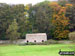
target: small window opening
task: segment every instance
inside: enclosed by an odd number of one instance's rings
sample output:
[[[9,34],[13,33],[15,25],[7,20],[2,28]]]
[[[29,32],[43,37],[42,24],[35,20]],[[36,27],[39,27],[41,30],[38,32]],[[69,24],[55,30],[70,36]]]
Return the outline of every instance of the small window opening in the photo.
[[[36,40],[33,41],[36,42]]]
[[[27,39],[27,44],[29,42]]]
[[[44,42],[44,40],[41,41]]]

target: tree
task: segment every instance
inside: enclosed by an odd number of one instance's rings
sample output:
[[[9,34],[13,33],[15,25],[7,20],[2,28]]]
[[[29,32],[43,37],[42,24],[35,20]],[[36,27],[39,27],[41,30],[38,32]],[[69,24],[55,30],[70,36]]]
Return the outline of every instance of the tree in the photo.
[[[60,3],[58,5],[54,2],[52,3],[47,0],[43,1],[45,2],[36,3],[38,4],[31,6],[33,5],[29,4],[25,6],[23,4],[13,5],[14,4],[10,5],[4,3],[0,3],[0,40],[3,40],[6,39],[4,40],[8,39],[6,37],[6,32],[9,27],[12,23],[14,19],[15,18],[19,27],[18,32],[21,33],[20,36],[20,38],[25,38],[25,34],[28,33],[38,33],[38,32],[42,33],[44,32],[45,34],[46,32],[49,38],[51,37],[53,38],[54,36],[57,37],[57,35],[61,35],[66,31],[64,30],[68,30],[69,27],[70,29],[70,31],[75,31],[75,12],[74,14],[75,10],[75,6],[73,6],[72,10],[70,7],[68,10],[67,7],[64,5],[67,5],[65,4],[69,2],[64,1],[60,1]],[[61,32],[60,31],[59,33],[59,34],[56,34],[55,35],[55,30],[56,32],[57,33],[56,28],[58,30],[57,28],[59,28]],[[72,5],[71,4],[67,4],[68,7]],[[62,31],[62,29],[63,25],[64,27]],[[60,19],[61,20],[56,20],[56,19]],[[64,12],[61,11],[65,10],[64,11]],[[60,24],[60,26],[57,25]],[[54,5],[49,5],[52,4]],[[66,22],[65,24],[63,23]],[[67,32],[66,35],[67,37]],[[64,37],[59,37],[62,38]],[[53,22],[54,20],[54,24]],[[70,28],[69,26],[70,24]],[[60,34],[60,33],[62,33],[62,34]],[[70,10],[71,9],[71,12]]]
[[[68,3],[69,3],[68,0],[58,0],[59,5],[64,6]]]
[[[15,18],[19,26],[19,31],[21,34],[21,38],[25,37],[24,38],[26,37],[24,36],[22,36],[22,32],[24,32],[23,28],[24,29],[23,25],[24,27],[25,23],[24,25],[24,18],[25,20],[24,15],[24,5],[23,4],[13,5],[14,4],[11,5],[3,3],[0,3],[0,40],[5,40],[9,38],[6,38],[6,30],[7,30],[9,26],[12,22],[14,19]]]
[[[31,6],[29,3],[28,5],[26,5],[24,9],[25,9],[24,14],[24,19],[25,17],[24,24],[24,30],[23,35],[25,36],[26,33],[31,33],[32,26],[30,20],[29,16],[31,15],[29,13]]]
[[[49,33],[51,33],[51,29],[53,29],[53,27],[51,21],[52,17],[51,17],[53,12],[52,11],[51,7],[50,7],[47,5],[51,2],[47,1],[45,1],[40,3],[39,3],[33,6],[32,8],[32,12],[30,14],[30,21],[33,27],[33,33],[40,33],[38,32],[43,33],[47,33],[47,34],[50,39],[51,34]]]
[[[69,0],[70,3],[75,4],[75,0]]]
[[[14,4],[11,5],[3,3],[0,3],[0,40],[5,40],[9,38],[6,38],[6,31],[11,23],[14,19],[15,18],[17,22],[20,27],[19,28],[19,32],[22,33],[24,31],[21,29],[25,29],[22,27],[26,24],[24,24],[24,18],[25,20],[24,15],[24,5],[23,4],[13,5]],[[21,33],[21,35],[22,35],[22,34]],[[21,36],[21,38],[22,38],[22,37]],[[25,38],[25,37],[24,36],[24,38]]]
[[[69,11],[67,8],[67,16],[71,17],[70,18],[70,24],[69,28],[71,32],[74,31],[75,31],[75,3],[74,5],[75,1],[75,0],[69,0],[73,2],[69,2],[73,5],[70,9],[69,7]]]
[[[19,28],[17,23],[15,18],[13,22],[11,23],[13,24],[10,24],[7,30],[7,34],[8,38],[12,41],[11,42],[18,39],[20,35],[20,33],[18,31]]]
[[[63,38],[67,38],[69,32],[68,27],[69,23],[70,25],[69,21],[70,21],[68,17],[65,16],[66,12],[66,8],[71,4],[66,4],[65,8],[64,6],[60,6],[59,4],[55,2],[56,3],[52,3],[51,2],[50,7],[51,5],[54,11],[53,15],[52,18],[53,16],[52,22],[55,27],[56,31],[55,29],[54,34],[55,38],[62,39]]]
[[[4,3],[0,3],[0,39],[4,39],[3,40],[7,38],[5,38],[6,32],[5,34],[7,27],[7,23],[6,20],[7,22],[7,17],[10,17],[8,16],[7,16],[9,12],[8,13],[9,9],[8,11],[9,7],[9,5]]]

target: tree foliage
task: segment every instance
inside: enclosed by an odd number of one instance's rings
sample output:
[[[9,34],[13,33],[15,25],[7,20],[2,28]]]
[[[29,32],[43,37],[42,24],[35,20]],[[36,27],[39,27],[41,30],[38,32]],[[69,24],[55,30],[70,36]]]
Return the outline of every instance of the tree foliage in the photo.
[[[22,28],[23,30],[24,22],[24,5],[23,4],[13,5],[14,4],[10,5],[4,3],[0,3],[0,39],[3,39],[1,40],[7,39],[6,36],[6,32],[8,28],[8,27],[12,22],[14,19],[15,18],[17,22],[20,27],[19,28],[19,32],[22,33],[23,32]]]
[[[50,7],[51,5],[54,11],[53,15],[52,18],[53,16],[52,22],[55,27],[56,30],[54,32],[54,36],[59,39],[63,38],[67,38],[69,32],[68,28],[67,28],[70,23],[68,22],[70,21],[68,17],[65,16],[66,12],[66,9],[69,8],[67,7],[72,5],[66,4],[65,8],[64,6],[60,6],[59,4],[55,2],[56,3],[52,3],[51,2]]]
[[[19,28],[17,23],[15,18],[14,20],[9,26],[7,30],[7,36],[11,41],[16,40],[20,37],[20,33],[18,31]]]
[[[14,18],[16,19],[16,24],[17,22],[19,29],[18,27],[18,31],[17,29],[18,33],[22,33],[20,34],[20,38],[25,38],[25,34],[28,33],[47,33],[48,37],[48,38],[52,38],[53,39],[54,37],[59,39],[66,38],[67,38],[67,36],[70,30],[71,31],[75,31],[75,19],[74,15],[75,17],[74,11],[75,13],[75,6],[71,6],[73,5],[71,4],[75,5],[73,4],[75,3],[69,4],[69,2],[64,1],[60,1],[56,3],[57,2],[51,2],[46,0],[46,1],[35,4],[36,5],[29,4],[25,6],[23,4],[13,5],[14,4],[10,5],[4,3],[0,3],[0,39],[7,39],[6,36],[7,36],[6,33],[8,31],[9,27],[13,22]],[[9,33],[8,35],[10,35]]]

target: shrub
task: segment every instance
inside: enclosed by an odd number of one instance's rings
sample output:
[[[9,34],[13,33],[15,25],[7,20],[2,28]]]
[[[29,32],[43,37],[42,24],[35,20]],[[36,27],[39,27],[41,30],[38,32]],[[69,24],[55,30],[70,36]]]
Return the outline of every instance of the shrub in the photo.
[[[45,42],[47,45],[52,44],[58,44],[58,41],[54,40],[49,40]]]
[[[75,41],[75,32],[71,32],[70,34],[69,32],[69,39],[73,41]]]
[[[34,42],[22,43],[18,45],[46,45],[55,44],[59,44],[59,42],[55,40],[50,40],[40,43],[32,43]]]
[[[25,44],[27,45],[36,45],[36,43],[30,42],[28,43]]]
[[[23,43],[17,44],[21,46],[30,45],[36,45],[36,43],[28,42],[30,43]]]

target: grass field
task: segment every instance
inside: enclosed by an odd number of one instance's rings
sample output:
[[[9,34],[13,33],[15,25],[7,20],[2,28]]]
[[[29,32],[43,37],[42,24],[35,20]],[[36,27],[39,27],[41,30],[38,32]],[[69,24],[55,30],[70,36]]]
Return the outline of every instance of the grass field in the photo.
[[[0,56],[59,56],[58,51],[59,53],[59,49],[61,49],[63,51],[71,51],[75,50],[75,45],[73,44],[66,44],[68,45],[64,44],[55,44],[53,45],[37,45],[25,46],[11,45],[0,45]]]

